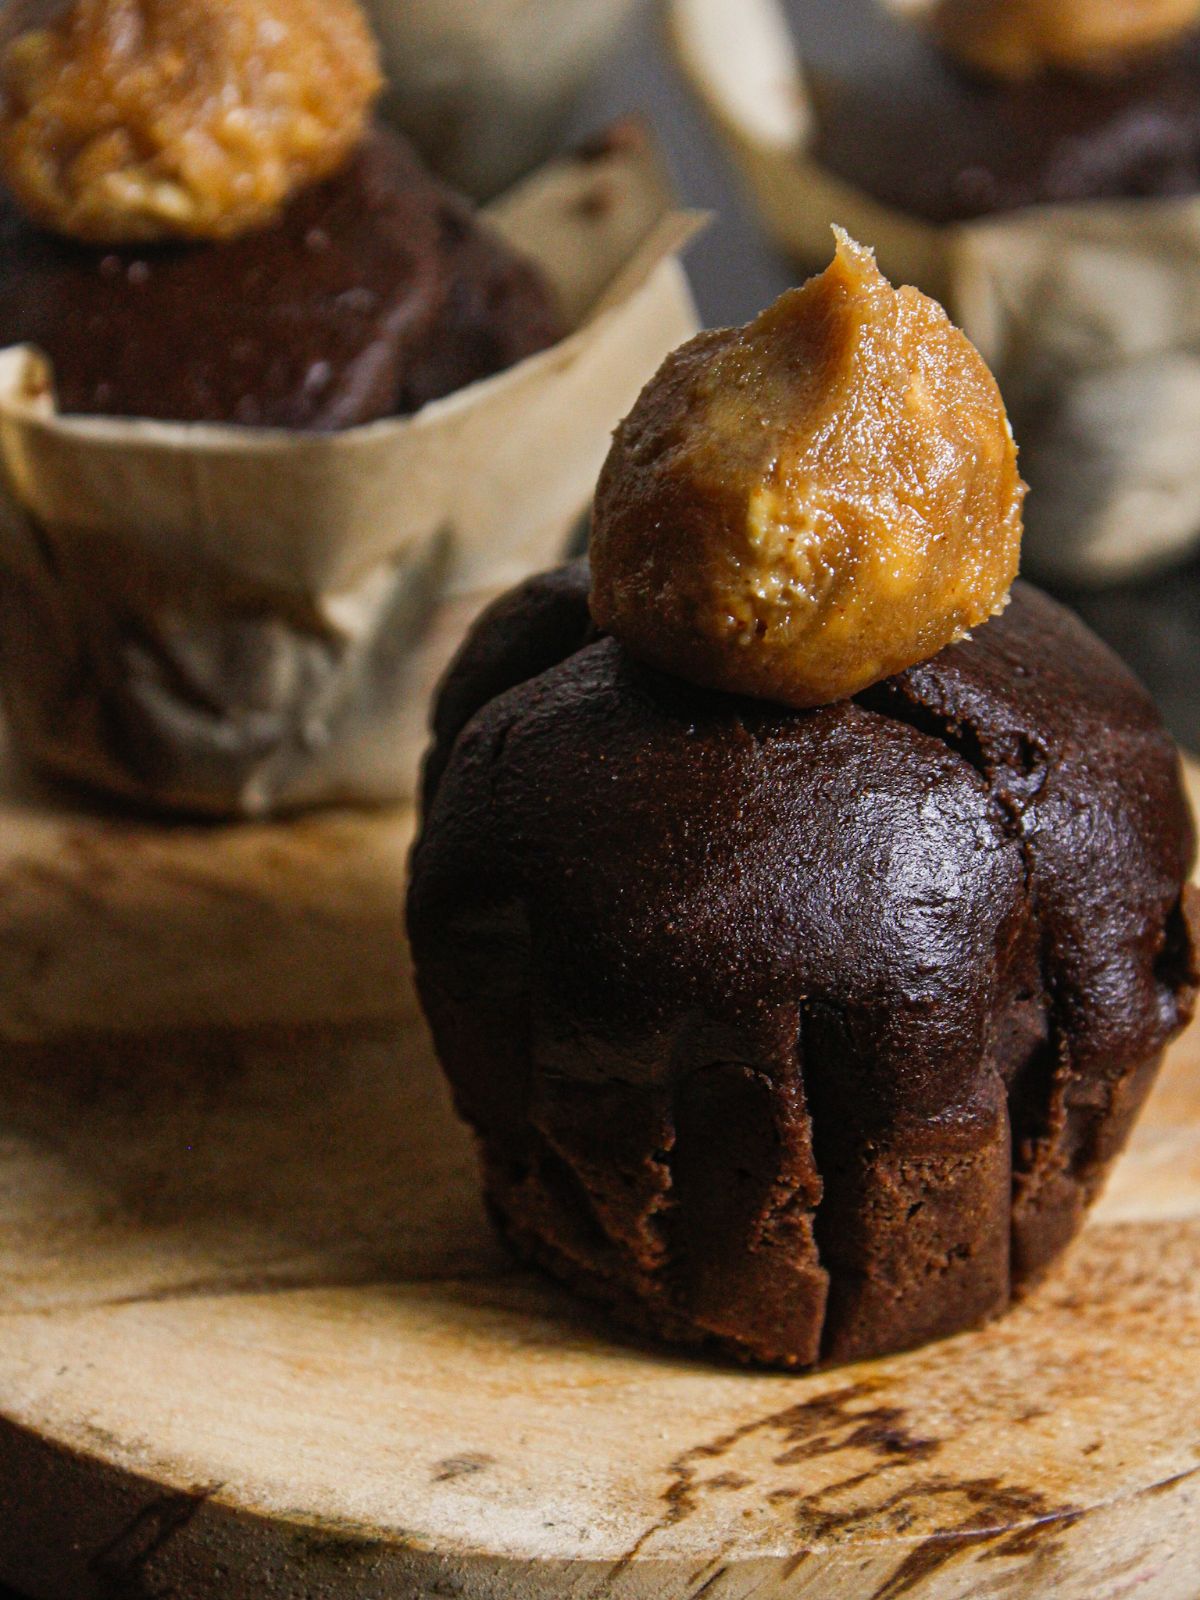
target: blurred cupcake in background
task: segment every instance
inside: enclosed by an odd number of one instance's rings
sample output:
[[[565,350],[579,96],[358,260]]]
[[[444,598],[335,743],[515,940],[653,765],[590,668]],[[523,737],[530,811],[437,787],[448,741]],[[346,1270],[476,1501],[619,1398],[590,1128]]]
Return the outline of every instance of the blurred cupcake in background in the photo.
[[[897,0],[864,13],[861,26],[879,29],[889,48],[855,58],[846,38],[843,58],[812,66],[808,78],[814,116],[813,154],[830,172],[908,217],[935,224],[971,221],[1033,206],[1190,196],[1200,191],[1200,3],[1192,0],[976,0]],[[791,8],[801,24],[805,7]]]
[[[77,0],[44,26],[16,30],[0,57],[0,167],[11,199],[3,210],[0,345],[34,344],[51,363],[57,401],[63,412],[333,430],[410,412],[553,344],[560,331],[553,290],[537,267],[510,248],[430,175],[407,143],[373,122],[370,108],[381,86],[375,43],[355,0]]]
[[[0,438],[0,689],[15,742],[37,768],[157,808],[216,816],[258,814],[327,802],[388,802],[411,794],[430,690],[466,623],[495,591],[562,552],[618,420],[659,358],[695,321],[675,252],[686,232],[645,135],[630,128],[538,173],[482,215],[430,173],[408,142],[373,115],[382,80],[376,42],[355,0],[73,0],[10,9],[0,46]]]
[[[1059,583],[1102,585],[1179,561],[1200,542],[1200,356],[1200,0],[868,0],[825,7],[812,0],[673,0],[674,33],[684,65],[723,129],[777,240],[806,265],[821,256],[831,219],[876,239],[883,268],[944,298],[998,375],[1023,446],[1021,466],[1032,488],[1026,549],[1030,568]]]

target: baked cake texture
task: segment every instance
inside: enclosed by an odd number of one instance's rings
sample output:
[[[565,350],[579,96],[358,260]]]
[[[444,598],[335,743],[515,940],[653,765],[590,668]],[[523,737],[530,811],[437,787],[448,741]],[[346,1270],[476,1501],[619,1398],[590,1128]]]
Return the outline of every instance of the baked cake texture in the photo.
[[[981,1323],[1035,1281],[1078,1230],[1151,1085],[1164,1048],[1190,1014],[1198,971],[1182,893],[1195,847],[1176,751],[1148,697],[1121,664],[1072,614],[1023,583],[1006,611],[966,640],[849,700],[802,711],[704,689],[641,665],[591,624],[585,562],[530,581],[483,616],[441,690],[408,913],[420,993],[460,1110],[476,1131],[490,1207],[512,1246],[641,1330],[783,1368],[881,1355]]]

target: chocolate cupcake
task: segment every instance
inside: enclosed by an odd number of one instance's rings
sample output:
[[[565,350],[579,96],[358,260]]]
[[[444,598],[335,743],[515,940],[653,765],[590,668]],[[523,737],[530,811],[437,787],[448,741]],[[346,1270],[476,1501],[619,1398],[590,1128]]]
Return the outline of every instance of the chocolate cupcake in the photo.
[[[414,797],[431,693],[470,621],[516,579],[560,558],[590,495],[614,425],[662,356],[697,325],[677,252],[686,233],[650,138],[633,126],[547,167],[480,215],[426,172],[405,142],[371,120],[380,80],[373,38],[354,0],[21,0],[0,12],[0,381],[0,695],[10,742],[37,771],[101,796],[190,817],[242,818],[333,804],[388,804]]]
[[[357,8],[341,0],[328,13],[305,0],[242,0],[231,9],[202,0],[159,7],[138,27],[121,32],[114,0],[77,0],[50,29],[18,31],[0,58],[5,93],[0,123],[0,153],[14,195],[0,210],[0,346],[34,344],[50,359],[59,408],[70,413],[322,430],[341,429],[411,412],[551,345],[562,333],[550,288],[536,269],[489,231],[462,200],[436,182],[400,137],[369,124],[366,108],[378,82],[373,49]],[[254,207],[242,200],[297,155],[276,146],[298,117],[315,120],[311,103],[337,65],[347,103],[330,106],[319,138],[293,136],[307,163]],[[72,81],[103,84],[69,133],[84,147],[69,167],[54,142]],[[220,80],[210,100],[172,80],[166,64],[174,46],[196,54],[195,74]],[[241,93],[240,142],[210,122],[211,100]],[[298,109],[266,102],[280,79],[297,84]],[[272,142],[256,148],[242,126],[257,113]],[[118,126],[124,158],[95,174]],[[132,83],[153,82],[152,105],[129,104]],[[217,153],[199,172],[192,151],[207,144]],[[286,42],[279,60],[257,41],[278,36]],[[230,173],[246,142],[258,158]],[[57,158],[65,166],[52,185],[43,172]],[[259,55],[242,59],[245,32]],[[156,138],[150,158],[131,154]]]
[[[891,292],[846,242],[833,269],[743,332],[706,335],[671,359],[619,433],[597,497],[594,558],[527,583],[481,619],[442,688],[408,915],[420,993],[461,1113],[476,1129],[489,1205],[513,1247],[645,1332],[792,1368],[881,1355],[994,1317],[1049,1266],[1078,1228],[1192,1004],[1197,968],[1182,895],[1194,847],[1176,752],[1144,691],[1079,621],[1028,584],[1010,584],[1022,488],[982,362],[919,295]],[[895,653],[889,677],[874,678],[862,640],[882,616]],[[913,480],[910,427],[924,436],[945,477]]]

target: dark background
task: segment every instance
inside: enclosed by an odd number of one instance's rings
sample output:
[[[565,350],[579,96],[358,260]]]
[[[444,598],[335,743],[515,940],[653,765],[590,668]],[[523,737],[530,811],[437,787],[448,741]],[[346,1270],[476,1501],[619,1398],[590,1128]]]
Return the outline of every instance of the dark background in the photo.
[[[619,52],[576,113],[564,143],[569,144],[622,115],[637,112],[653,121],[685,203],[715,212],[714,221],[689,252],[688,265],[701,315],[707,325],[744,322],[795,281],[795,270],[766,244],[713,135],[673,69],[654,13],[644,11],[628,29]],[[1190,566],[1147,582],[1089,596],[1067,596],[1132,664],[1155,693],[1178,738],[1195,750],[1200,747],[1200,564],[1199,557]],[[865,0],[792,0],[807,44],[829,52],[843,48],[862,24]],[[0,1600],[21,1600],[1,1584]]]

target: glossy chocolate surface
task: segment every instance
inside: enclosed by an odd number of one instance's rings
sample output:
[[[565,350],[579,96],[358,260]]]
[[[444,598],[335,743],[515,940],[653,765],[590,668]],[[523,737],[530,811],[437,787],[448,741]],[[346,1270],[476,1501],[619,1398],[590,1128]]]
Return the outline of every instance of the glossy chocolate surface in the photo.
[[[705,691],[641,667],[589,628],[584,565],[524,589],[480,624],[443,691],[425,827],[415,855],[409,918],[421,992],[461,1112],[479,1131],[489,1202],[513,1245],[635,1325],[672,1339],[713,1343],[744,1359],[790,1366],[875,1355],[964,1328],[1001,1311],[1072,1237],[1149,1088],[1161,1051],[1191,1007],[1195,963],[1180,900],[1194,845],[1174,748],[1143,690],[1076,618],[1023,584],[1008,611],[964,643],[853,700],[804,712]]]

